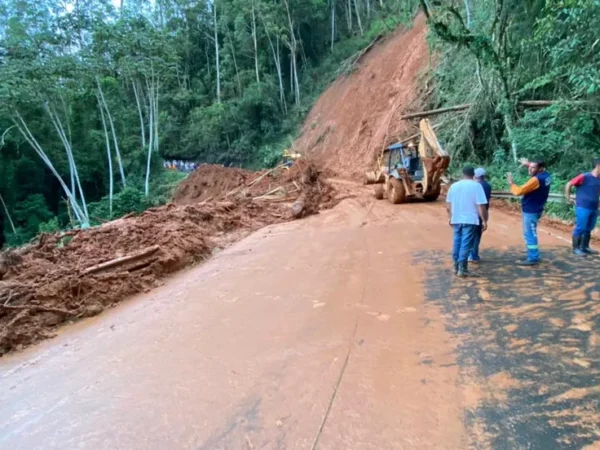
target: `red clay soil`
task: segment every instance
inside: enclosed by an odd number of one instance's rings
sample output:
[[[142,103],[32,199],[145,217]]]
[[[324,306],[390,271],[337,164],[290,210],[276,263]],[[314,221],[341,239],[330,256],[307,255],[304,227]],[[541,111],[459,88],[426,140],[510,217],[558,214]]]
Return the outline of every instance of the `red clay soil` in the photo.
[[[203,180],[202,174],[214,174],[209,195],[221,199],[236,186],[221,182],[224,178],[241,182],[237,189],[238,195],[232,194],[227,201],[213,201],[191,204],[190,199],[181,193],[182,205],[173,204],[149,210],[136,217],[125,217],[95,228],[40,236],[39,242],[17,250],[0,253],[0,355],[26,346],[53,335],[57,326],[65,322],[97,314],[131,295],[149,290],[160,283],[160,279],[192,263],[206,259],[216,247],[222,247],[265,225],[293,219],[291,205],[299,200],[304,206],[301,216],[315,213],[322,207],[332,206],[336,201],[332,187],[321,179],[319,173],[310,163],[300,161],[290,169],[279,172],[276,177],[248,187],[246,180],[253,180],[260,174],[208,165],[185,182],[190,190],[192,180]],[[264,197],[270,184],[276,182],[283,188],[272,195]]]
[[[349,76],[341,78],[331,85],[313,107],[304,125],[302,133],[296,145],[300,152],[315,159],[319,166],[341,177],[363,180],[365,170],[372,170],[377,157],[383,147],[419,131],[410,121],[400,121],[399,117],[406,112],[419,109],[421,96],[418,87],[418,80],[429,65],[429,54],[426,39],[427,30],[425,18],[421,13],[416,18],[412,29],[398,31],[381,43],[377,44],[358,61],[357,68]]]

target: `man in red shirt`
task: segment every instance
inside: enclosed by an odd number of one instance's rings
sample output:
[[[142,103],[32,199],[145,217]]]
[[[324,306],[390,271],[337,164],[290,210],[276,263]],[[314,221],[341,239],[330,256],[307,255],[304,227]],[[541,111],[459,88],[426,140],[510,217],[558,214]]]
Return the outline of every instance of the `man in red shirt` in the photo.
[[[578,256],[583,256],[598,253],[590,249],[591,234],[597,224],[600,192],[600,158],[594,161],[594,169],[590,172],[584,173],[579,175],[567,183],[565,190],[565,196],[568,202],[576,204],[575,213],[575,227],[573,233],[573,253]],[[576,187],[576,196],[575,203],[571,198],[571,188]]]

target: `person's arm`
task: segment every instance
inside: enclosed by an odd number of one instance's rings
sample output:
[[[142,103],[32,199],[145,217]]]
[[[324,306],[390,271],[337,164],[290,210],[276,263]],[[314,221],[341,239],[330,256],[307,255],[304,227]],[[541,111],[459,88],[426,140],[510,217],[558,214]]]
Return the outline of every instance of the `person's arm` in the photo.
[[[510,190],[513,195],[518,196],[522,196],[530,193],[534,191],[540,187],[539,181],[537,177],[533,177],[528,180],[523,186],[519,186],[515,183],[511,173],[506,175],[510,186]]]
[[[447,194],[446,199],[446,208],[448,216],[448,221],[449,225],[452,225],[451,221],[452,215],[452,204],[453,190],[453,186],[450,186],[450,188]]]
[[[574,202],[571,197],[571,188],[574,187],[580,186],[583,184],[584,180],[584,176],[585,175],[581,174],[576,177],[567,183],[565,189],[565,197],[567,202],[573,204]]]
[[[485,192],[482,186],[479,183],[478,188],[476,195],[476,202],[480,218],[483,220],[481,224],[483,232],[487,229],[488,215],[488,211],[487,207],[488,203]]]
[[[482,220],[482,230],[485,231],[487,230],[487,224],[489,219],[489,215],[488,211],[487,204],[483,204],[485,205],[478,205],[479,214]]]

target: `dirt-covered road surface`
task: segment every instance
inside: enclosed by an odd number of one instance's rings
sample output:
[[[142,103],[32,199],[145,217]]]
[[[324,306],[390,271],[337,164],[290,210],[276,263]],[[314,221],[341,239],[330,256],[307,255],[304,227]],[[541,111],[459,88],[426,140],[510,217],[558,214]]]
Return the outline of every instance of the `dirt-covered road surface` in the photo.
[[[102,315],[62,329],[59,336],[27,350],[0,359],[0,449],[424,449],[499,448],[503,449],[600,448],[600,335],[598,331],[600,306],[596,261],[573,261],[564,235],[544,229],[539,233],[547,261],[537,269],[520,269],[513,264],[522,247],[519,218],[495,211],[483,243],[482,278],[465,281],[452,278],[448,258],[451,236],[442,203],[394,206],[366,198],[346,200],[332,210],[305,220],[265,228],[215,256],[206,263],[176,275],[157,290],[135,298]]]

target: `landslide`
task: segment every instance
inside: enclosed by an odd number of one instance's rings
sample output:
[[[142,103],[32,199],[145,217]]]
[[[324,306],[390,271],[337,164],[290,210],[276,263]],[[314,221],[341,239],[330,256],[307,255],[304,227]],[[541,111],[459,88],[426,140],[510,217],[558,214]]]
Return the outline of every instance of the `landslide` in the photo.
[[[421,96],[418,79],[429,63],[429,53],[426,41],[427,28],[424,15],[418,14],[410,30],[399,29],[384,41],[376,44],[354,63],[354,69],[348,76],[342,77],[332,84],[314,105],[303,127],[301,135],[295,145],[301,153],[314,159],[320,167],[338,177],[363,180],[365,170],[372,170],[377,157],[382,148],[402,137],[418,132],[417,128],[406,121],[400,121],[399,117],[408,110],[419,109]]]
[[[63,323],[95,315],[134,294],[147,291],[159,285],[164,277],[186,266],[209,257],[215,248],[221,248],[253,231],[268,225],[315,213],[323,207],[333,206],[336,201],[335,192],[311,163],[301,160],[289,169],[280,168],[273,171],[253,172],[214,166],[204,166],[185,181],[175,194],[174,203],[145,211],[142,215],[125,217],[94,228],[42,235],[37,242],[26,247],[0,253],[0,356],[54,335],[56,328]],[[301,213],[294,216],[292,206],[302,205]]]

